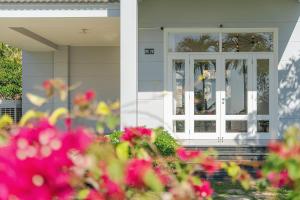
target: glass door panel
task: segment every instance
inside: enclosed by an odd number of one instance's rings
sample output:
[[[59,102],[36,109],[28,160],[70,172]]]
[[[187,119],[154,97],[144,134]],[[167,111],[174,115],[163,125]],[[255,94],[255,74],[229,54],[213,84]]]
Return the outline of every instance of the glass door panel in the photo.
[[[254,85],[255,91],[253,95],[254,95],[254,103],[253,101],[255,111],[256,119],[255,118],[256,127],[255,132],[259,135],[266,134],[270,133],[270,85],[271,75],[270,77],[271,71],[271,58],[267,56],[255,56],[254,59],[254,66],[253,71]]]
[[[190,123],[191,133],[191,137],[196,138],[201,138],[206,139],[217,138],[217,132],[219,129],[219,123],[217,119],[218,110],[220,106],[219,105],[217,90],[217,70],[218,60],[216,56],[206,55],[202,55],[200,56],[191,56],[190,67],[190,83],[192,89],[190,93],[190,107],[191,119]]]
[[[181,58],[177,56],[176,58],[171,58],[170,63],[172,86],[171,84],[172,90],[172,132],[176,139],[189,139],[189,110],[188,104],[189,96],[189,90],[188,92],[189,84],[189,68],[188,61],[189,63],[188,57],[183,57]]]
[[[251,126],[248,115],[251,110],[251,62],[250,58],[246,56],[239,56],[234,55],[224,57],[223,60],[221,70],[222,68],[222,80],[221,105],[222,114],[221,115],[221,134],[223,139],[233,139],[242,134],[247,134],[251,130]]]

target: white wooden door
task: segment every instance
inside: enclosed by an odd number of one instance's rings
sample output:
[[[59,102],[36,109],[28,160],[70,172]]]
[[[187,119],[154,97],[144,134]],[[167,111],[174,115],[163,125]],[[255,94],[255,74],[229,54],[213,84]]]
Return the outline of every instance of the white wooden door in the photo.
[[[189,95],[190,97],[189,101],[190,125],[190,139],[217,140],[218,137],[220,137],[220,116],[221,112],[220,97],[220,69],[219,71],[220,60],[218,55],[208,54],[203,54],[199,55],[190,55],[190,89]]]
[[[271,86],[274,80],[273,77],[274,72],[272,68],[272,56],[265,54],[227,54],[222,57],[221,66],[222,75],[221,82],[221,143],[226,143],[226,140],[230,140],[241,144],[245,141],[253,140],[254,141],[271,139],[271,130],[273,126],[270,111],[270,99],[274,93],[270,92],[272,91]]]

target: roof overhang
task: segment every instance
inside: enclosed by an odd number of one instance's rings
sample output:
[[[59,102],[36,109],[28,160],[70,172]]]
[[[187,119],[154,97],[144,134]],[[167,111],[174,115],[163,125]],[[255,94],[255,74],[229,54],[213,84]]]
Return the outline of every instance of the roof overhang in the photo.
[[[113,0],[83,0],[88,3],[78,3],[80,0],[69,0],[68,3],[53,3],[56,2],[65,2],[65,0],[0,0],[0,30],[1,28],[0,41],[1,41],[20,48],[32,51],[53,51],[60,45],[89,46],[118,46],[120,34],[120,7],[118,3],[99,3],[102,2],[117,2]]]

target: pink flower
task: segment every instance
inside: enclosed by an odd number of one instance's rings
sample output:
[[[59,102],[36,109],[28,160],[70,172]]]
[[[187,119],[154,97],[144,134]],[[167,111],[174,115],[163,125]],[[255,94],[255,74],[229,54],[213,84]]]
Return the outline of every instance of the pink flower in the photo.
[[[201,185],[193,185],[194,190],[195,192],[199,197],[199,199],[206,199],[211,197],[214,191],[213,190],[211,187],[211,186],[210,182],[203,180],[201,181]]]
[[[83,94],[77,94],[74,99],[73,102],[76,105],[82,107],[88,106],[95,98],[95,96],[96,96],[94,91],[92,90],[88,90]]]
[[[105,199],[102,194],[101,194],[98,192],[94,190],[91,190],[89,193],[88,198],[87,196],[86,200],[105,200]]]
[[[268,181],[270,182],[272,186],[278,188],[288,185],[290,182],[289,175],[288,177],[288,172],[289,171],[285,170],[278,173],[274,172],[270,172],[267,176]]]
[[[107,174],[106,174],[102,176],[102,182],[103,180],[102,188],[106,189],[105,190],[105,194],[106,199],[115,200],[120,200],[125,199],[125,195],[123,191],[119,185],[111,180]]]
[[[53,84],[51,80],[45,80],[42,85],[45,90],[49,90],[53,88]]]
[[[214,158],[210,157],[207,157],[202,161],[201,166],[204,170],[206,172],[210,175],[211,175],[220,170],[221,166],[220,162],[216,161]]]
[[[138,127],[134,128],[125,128],[125,130],[122,136],[121,137],[122,140],[125,141],[133,142],[136,139],[143,137],[151,137],[152,133],[152,131],[153,130],[142,127]]]
[[[85,92],[85,96],[86,100],[90,102],[94,100],[96,96],[95,92],[92,90],[88,90]]]
[[[132,159],[128,164],[125,170],[125,183],[131,187],[133,187],[140,188],[145,186],[144,181],[144,175],[145,175],[147,171],[152,169],[152,165],[151,161],[141,159]]]
[[[271,153],[274,153],[282,157],[285,157],[287,154],[287,152],[282,143],[278,142],[274,141],[276,142],[271,142],[268,146],[269,149]]]
[[[41,120],[32,126],[20,128],[16,135],[12,137],[8,146],[0,148],[0,199],[6,199],[6,195],[14,196],[18,199],[27,200],[35,199],[40,200],[50,200],[54,198],[59,199],[71,199],[73,192],[70,183],[72,176],[71,169],[74,165],[71,154],[79,154],[84,152],[93,139],[85,132],[79,129],[73,132],[69,132],[63,133],[50,124],[45,120]]]
[[[201,155],[201,151],[187,151],[185,148],[181,147],[182,148],[178,148],[176,152],[178,157],[183,161],[187,161],[192,160],[200,156]]]

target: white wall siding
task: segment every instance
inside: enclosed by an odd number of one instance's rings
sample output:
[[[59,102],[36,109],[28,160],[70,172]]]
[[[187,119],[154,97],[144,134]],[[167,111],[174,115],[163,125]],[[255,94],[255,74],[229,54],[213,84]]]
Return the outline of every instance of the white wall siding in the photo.
[[[27,111],[31,108],[33,107],[26,97],[26,93],[30,92],[31,93],[37,94],[44,95],[44,92],[41,87],[44,80],[51,79],[53,76],[53,53],[51,52],[33,52],[23,51],[23,66],[22,70],[23,88],[22,107],[23,113]],[[49,110],[53,109],[53,103],[52,101],[42,107],[42,110]]]
[[[279,104],[280,131],[289,124],[296,122],[300,123],[300,53],[300,3],[295,0],[251,0],[253,1],[229,0],[224,1],[218,0],[190,0],[186,1],[178,0],[143,0],[139,7],[139,93],[139,104],[144,103],[143,96],[153,96],[152,93],[163,93],[163,82],[162,78],[164,73],[163,48],[163,32],[159,27],[172,28],[218,28],[221,23],[226,28],[278,28],[279,32],[278,61],[278,78],[279,86],[278,90]],[[163,106],[163,100],[158,104],[157,99],[151,99],[157,105],[150,113],[160,113]],[[144,48],[155,48],[155,55],[144,55]],[[154,123],[155,119],[151,122],[142,122],[146,124],[159,125],[159,123]],[[152,101],[148,98],[147,102]],[[145,106],[138,106],[142,108]],[[159,117],[163,118],[163,115]]]

